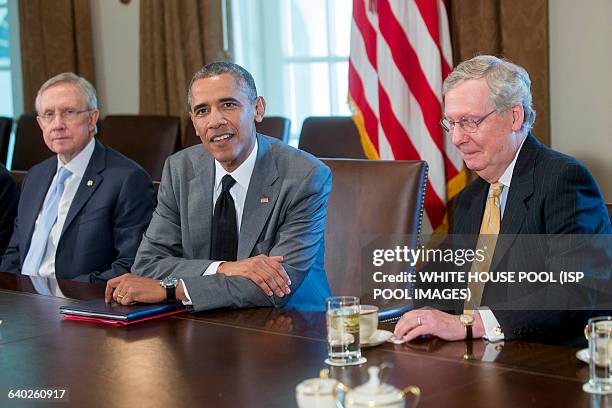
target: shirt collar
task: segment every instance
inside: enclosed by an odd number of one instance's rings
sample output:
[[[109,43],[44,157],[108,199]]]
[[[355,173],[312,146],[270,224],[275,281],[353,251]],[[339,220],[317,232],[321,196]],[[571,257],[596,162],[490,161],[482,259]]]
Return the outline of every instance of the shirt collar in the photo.
[[[510,188],[511,181],[513,173],[514,168],[519,154],[526,139],[526,135],[522,141],[512,161],[506,169],[499,179],[499,182],[504,185],[506,189]]]
[[[93,154],[95,146],[95,138],[92,137],[90,141],[83,150],[76,155],[71,161],[66,164],[63,163],[59,157],[59,154],[57,157],[58,164],[57,168],[58,172],[61,167],[66,167],[71,173],[80,177],[83,177],[85,171]]]
[[[215,159],[215,190],[220,188],[222,178],[227,174],[231,174],[232,177],[243,189],[248,190],[250,179],[253,172],[257,156],[258,148],[258,142],[256,137],[254,148],[245,161],[231,173],[227,172],[219,162]]]

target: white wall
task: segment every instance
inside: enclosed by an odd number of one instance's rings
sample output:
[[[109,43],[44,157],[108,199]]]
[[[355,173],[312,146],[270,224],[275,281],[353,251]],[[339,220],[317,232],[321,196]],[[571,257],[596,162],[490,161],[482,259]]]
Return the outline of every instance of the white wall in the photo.
[[[612,0],[590,0],[586,1],[564,0],[549,0],[551,128],[551,144],[553,148],[577,158],[592,172],[600,187],[607,203],[612,202],[612,25],[610,21],[612,14]]]
[[[126,5],[117,0],[90,0],[92,16],[92,23],[96,77],[96,85],[100,108],[102,115],[111,114],[137,114],[139,110],[139,0],[132,0]]]

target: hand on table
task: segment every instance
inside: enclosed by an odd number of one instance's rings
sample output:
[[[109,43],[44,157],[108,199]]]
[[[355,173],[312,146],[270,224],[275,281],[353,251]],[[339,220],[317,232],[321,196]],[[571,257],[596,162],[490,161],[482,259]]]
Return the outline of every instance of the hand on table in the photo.
[[[394,332],[395,338],[403,338],[407,341],[411,341],[420,336],[428,335],[435,336],[441,339],[450,341],[463,340],[466,338],[466,328],[460,323],[457,315],[450,314],[434,309],[417,309],[405,313],[400,319],[396,325]],[[475,338],[482,337],[484,331],[481,319],[479,313],[474,313],[473,336]]]
[[[166,290],[160,286],[159,280],[148,278],[128,273],[112,279],[107,282],[105,294],[105,300],[108,304],[113,300],[122,305],[132,305],[138,303],[158,303],[166,301],[167,297]],[[179,298],[178,293],[177,287],[177,298]],[[179,286],[183,286],[180,282]]]
[[[289,286],[291,282],[281,263],[284,257],[280,256],[273,256],[260,255],[239,261],[229,262],[224,262],[220,264],[217,272],[229,276],[242,276],[247,278],[254,282],[261,290],[269,296],[275,294],[279,297],[283,297],[291,292]]]

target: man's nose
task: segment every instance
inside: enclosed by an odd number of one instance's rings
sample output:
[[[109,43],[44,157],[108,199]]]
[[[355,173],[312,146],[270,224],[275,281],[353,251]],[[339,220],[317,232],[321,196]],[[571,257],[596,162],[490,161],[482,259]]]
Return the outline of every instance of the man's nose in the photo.
[[[226,124],[227,122],[224,116],[222,111],[216,108],[212,108],[209,117],[209,124],[208,122],[209,127],[215,128]]]
[[[467,132],[465,132],[458,124],[456,125],[451,127],[450,131],[449,132],[451,136],[451,141],[455,146],[459,146],[461,144],[465,143],[468,139]]]
[[[53,117],[51,121],[52,130],[53,129],[64,129],[66,120],[62,117],[61,113],[57,112]]]

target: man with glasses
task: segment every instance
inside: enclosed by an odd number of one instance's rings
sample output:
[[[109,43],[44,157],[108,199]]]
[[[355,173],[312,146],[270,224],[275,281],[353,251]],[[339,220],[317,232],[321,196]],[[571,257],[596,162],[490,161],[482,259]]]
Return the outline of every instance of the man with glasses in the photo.
[[[31,168],[23,182],[15,229],[1,263],[0,270],[44,277],[68,279],[89,282],[104,282],[129,271],[133,263],[142,235],[150,220],[155,203],[154,191],[150,177],[139,165],[117,152],[105,146],[94,138],[97,128],[98,112],[96,91],[88,81],[72,73],[62,73],[50,79],[42,85],[37,94],[35,104],[38,114],[37,119],[46,145],[56,155]]]
[[[480,176],[457,196],[450,233],[455,234],[469,234],[479,236],[487,255],[482,261],[473,262],[472,271],[519,271],[527,259],[534,262],[543,271],[553,270],[553,266],[567,267],[572,261],[568,254],[556,253],[551,249],[528,248],[521,239],[513,241],[517,234],[607,234],[611,232],[610,223],[600,191],[589,171],[576,160],[543,146],[530,132],[536,115],[532,106],[531,83],[528,73],[521,67],[508,61],[491,56],[478,56],[458,65],[443,84],[444,114],[441,124],[460,153],[468,169]],[[501,299],[509,305],[526,299],[520,291],[527,287],[509,289],[509,285],[469,283],[468,287],[473,298],[462,303],[454,315],[433,309],[417,309],[404,314],[395,328],[395,336],[411,340],[423,335],[432,335],[448,340],[459,340],[467,338],[485,338],[491,341],[524,337],[561,341],[554,332],[560,331],[569,338],[576,337],[585,323],[584,315],[565,310],[541,312],[525,310],[517,311],[521,306],[517,303],[499,311],[485,306]],[[606,287],[610,269],[597,276],[590,276]],[[565,291],[553,292],[563,296],[575,289],[570,284]],[[561,299],[554,299],[556,307],[563,304]],[[586,308],[594,305],[585,303]]]

